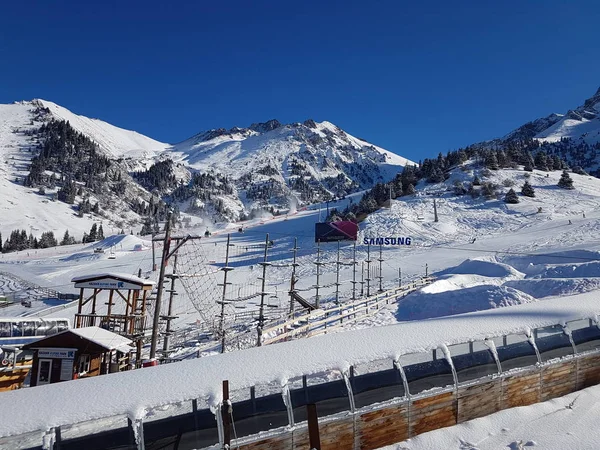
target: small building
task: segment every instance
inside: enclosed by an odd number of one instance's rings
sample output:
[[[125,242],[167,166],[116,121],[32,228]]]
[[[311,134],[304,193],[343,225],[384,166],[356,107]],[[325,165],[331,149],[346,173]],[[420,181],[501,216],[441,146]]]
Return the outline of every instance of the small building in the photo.
[[[54,335],[46,337],[23,346],[23,350],[34,350],[31,372],[31,386],[35,386],[122,371],[129,369],[131,352],[135,350],[130,339],[96,326],[82,328],[70,329]]]

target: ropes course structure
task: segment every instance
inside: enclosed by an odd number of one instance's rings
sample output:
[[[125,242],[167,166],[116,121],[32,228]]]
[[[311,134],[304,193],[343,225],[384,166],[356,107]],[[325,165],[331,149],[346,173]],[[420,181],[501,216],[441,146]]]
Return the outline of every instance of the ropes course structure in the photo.
[[[207,256],[215,252],[207,249],[212,245],[201,240],[189,240],[178,250],[177,259],[177,277],[183,286],[189,300],[198,313],[205,328],[213,332],[217,332],[218,320],[221,310],[221,306],[218,302],[220,298],[222,289],[219,285],[221,276],[219,267],[215,266],[215,261]]]

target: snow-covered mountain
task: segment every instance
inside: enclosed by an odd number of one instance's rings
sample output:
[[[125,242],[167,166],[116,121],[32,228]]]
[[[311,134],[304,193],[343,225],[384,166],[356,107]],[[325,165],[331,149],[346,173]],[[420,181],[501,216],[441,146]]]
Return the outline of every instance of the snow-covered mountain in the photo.
[[[586,143],[592,145],[600,142],[600,87],[593,96],[585,100],[582,105],[563,114],[554,113],[546,117],[537,119],[522,126],[508,134],[504,139],[510,139],[527,137],[536,139],[542,142],[555,142],[565,138]]]
[[[156,214],[156,206],[165,201],[176,205],[181,212],[209,219],[231,221],[268,211],[275,212],[369,188],[376,183],[389,180],[404,166],[413,162],[348,134],[331,123],[311,121],[285,125],[275,120],[253,124],[247,128],[217,129],[200,133],[177,144],[162,143],[134,131],[125,130],[100,120],[87,118],[46,100],[33,100],[0,106],[0,210],[5,215],[0,222],[0,231],[5,235],[17,228],[33,232],[52,231],[61,234],[68,228],[76,237],[90,228],[91,223],[99,221],[116,229],[137,229],[140,223]],[[58,193],[68,182],[73,182],[72,204],[55,201]],[[92,205],[98,204],[103,214],[80,214],[81,204],[87,201]],[[86,140],[84,152],[74,149],[77,132]],[[68,122],[66,127],[47,127],[51,122]],[[47,142],[53,138],[53,145],[49,149]]]

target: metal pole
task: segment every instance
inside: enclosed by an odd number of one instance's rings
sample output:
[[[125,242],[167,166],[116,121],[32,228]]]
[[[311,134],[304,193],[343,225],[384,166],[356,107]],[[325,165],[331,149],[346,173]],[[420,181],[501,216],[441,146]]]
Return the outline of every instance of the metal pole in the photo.
[[[361,287],[361,292],[360,294],[362,298],[364,295],[364,262],[365,261],[361,262],[361,283],[360,281]]]
[[[353,266],[352,293],[352,301],[356,300],[356,268],[357,264],[356,259],[356,242],[354,242],[353,251]]]
[[[150,359],[155,358],[156,354],[161,304],[164,287],[165,270],[167,262],[167,258],[169,250],[170,235],[171,229],[171,218],[172,214],[170,211],[167,215],[167,221],[165,227],[165,236],[163,244],[163,248],[160,271],[159,275],[157,292],[153,323],[150,353]]]
[[[230,399],[229,396],[229,381],[224,379],[222,383],[223,395],[223,403],[221,409],[223,428],[223,439],[224,449],[229,449],[231,444],[231,422],[229,410]]]
[[[291,317],[294,313],[294,308],[295,302],[293,294],[295,290],[295,285],[296,279],[295,275],[296,271],[296,268],[298,265],[296,261],[297,255],[297,237],[294,238],[293,256],[292,271],[290,287],[290,304],[289,313]]]
[[[340,243],[338,240],[337,245],[337,252],[336,273],[336,286],[335,301],[336,305],[339,305],[339,290],[340,282],[339,284],[340,266]]]
[[[320,436],[319,432],[318,419],[317,413],[316,404],[310,403],[306,405],[307,410],[307,414],[309,434],[309,448],[312,450],[321,450]]]
[[[380,245],[379,254],[379,279],[379,291],[380,293],[383,292],[382,285],[382,278],[383,280],[382,271],[382,264],[383,260],[382,255],[382,245]]]
[[[434,222],[438,222],[438,216],[437,209],[436,200],[434,197],[433,207],[434,205]]]
[[[425,269],[425,277],[428,277],[428,265],[426,262]]]
[[[370,295],[370,283],[371,279],[370,264],[371,263],[370,256],[370,244],[368,244],[367,249],[367,257],[366,261],[367,265],[367,276],[366,280],[367,286],[367,297],[371,296]]]
[[[228,266],[229,258],[230,238],[230,234],[228,234],[227,237],[226,251],[225,266],[221,269],[224,273],[223,284],[223,288],[221,304],[221,311],[219,325],[219,331],[221,338],[221,353],[225,353],[225,331],[224,327],[225,309],[226,298],[227,278],[228,272],[233,269]]]
[[[319,292],[320,284],[319,286],[320,278],[320,268],[321,264],[320,259],[320,238],[317,242],[317,260],[315,263],[317,267],[316,278],[316,291],[315,302],[316,308],[320,308],[320,301]]]
[[[401,268],[399,268],[398,271],[398,287],[400,288],[402,284],[401,273]]]
[[[157,268],[155,256],[155,245],[154,238],[155,234],[153,232],[151,236],[152,242],[152,260],[153,262],[152,269],[153,273]]]
[[[172,309],[174,297],[176,295],[175,290],[176,271],[177,259],[177,253],[175,253],[173,260],[173,272],[171,278],[171,283],[169,295],[168,314],[166,320],[167,323],[166,327],[166,331],[163,344],[163,351],[165,358],[169,350],[170,342],[171,329],[172,313]]]
[[[260,306],[259,312],[259,316],[257,328],[257,346],[262,346],[262,332],[264,324],[264,302],[266,294],[265,290],[266,284],[266,268],[268,264],[267,261],[268,252],[267,254],[269,239],[269,235],[267,232],[265,242],[264,259],[262,263],[261,263],[263,268],[262,273],[261,301]]]

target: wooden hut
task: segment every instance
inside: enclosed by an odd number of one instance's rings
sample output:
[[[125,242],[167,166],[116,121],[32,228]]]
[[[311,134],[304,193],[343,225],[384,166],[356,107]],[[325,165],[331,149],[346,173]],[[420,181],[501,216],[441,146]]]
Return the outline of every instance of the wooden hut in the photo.
[[[135,350],[130,339],[96,326],[91,327],[71,329],[22,346],[24,350],[34,350],[31,374],[31,386],[35,386],[71,380],[78,378],[89,377],[130,369],[130,353]]]

